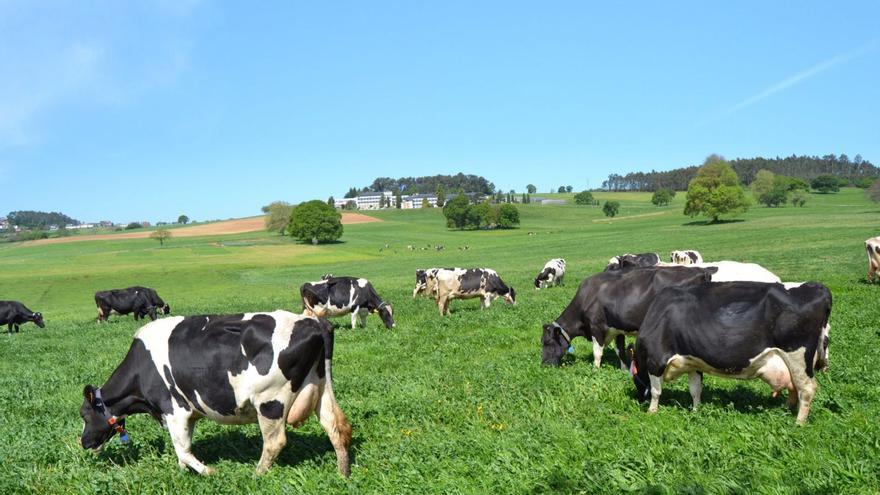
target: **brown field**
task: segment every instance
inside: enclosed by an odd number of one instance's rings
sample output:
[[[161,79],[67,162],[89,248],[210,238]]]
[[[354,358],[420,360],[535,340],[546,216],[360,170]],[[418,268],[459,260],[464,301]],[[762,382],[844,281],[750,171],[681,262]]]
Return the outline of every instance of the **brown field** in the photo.
[[[188,227],[175,228],[171,230],[173,237],[188,237],[235,234],[264,230],[264,216],[252,217],[216,222]],[[135,232],[131,232],[85,235],[44,239],[24,242],[23,245],[37,245],[84,241],[103,240],[136,239],[148,238],[154,229]],[[378,219],[356,212],[342,212],[342,223],[346,225],[382,221]]]

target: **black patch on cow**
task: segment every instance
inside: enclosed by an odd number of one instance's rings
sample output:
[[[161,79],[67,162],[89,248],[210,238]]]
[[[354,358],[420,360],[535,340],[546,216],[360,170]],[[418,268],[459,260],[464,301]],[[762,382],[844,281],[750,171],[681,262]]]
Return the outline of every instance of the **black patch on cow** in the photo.
[[[696,263],[698,258],[697,257],[696,253],[695,253],[692,251],[687,251],[686,253],[689,258],[691,259],[692,263]]]
[[[468,269],[459,278],[460,282],[459,291],[463,293],[474,292],[478,291],[481,287],[484,271],[479,269]]]
[[[259,405],[259,410],[261,415],[269,419],[278,419],[282,417],[284,411],[284,407],[282,403],[277,400],[270,400]]]
[[[291,383],[292,391],[298,392],[310,370],[317,365],[317,375],[323,379],[326,373],[323,360],[332,358],[333,335],[330,324],[325,320],[303,319],[295,322],[288,346],[279,354],[278,364],[283,374]]]
[[[170,393],[171,397],[177,402],[178,406],[188,411],[190,410],[189,404],[186,400],[177,390],[173,376],[170,369],[167,365],[163,365],[163,370],[166,380],[169,385]],[[205,412],[198,403],[194,403],[195,408],[199,411],[203,413]]]
[[[249,333],[257,333],[253,338],[257,340],[274,330],[275,320],[271,317],[243,320],[243,315],[227,316],[201,316],[187,317],[172,330],[168,344],[171,369],[177,387],[190,402],[197,405],[196,392],[204,405],[220,414],[230,416],[235,414],[236,404],[234,391],[228,375],[239,375],[249,366],[249,358],[242,353],[242,341],[253,337]],[[254,355],[250,359],[262,362],[263,356]]]
[[[485,289],[487,293],[494,293],[500,295],[505,295],[511,291],[508,287],[497,274],[491,273],[486,273],[486,284]]]
[[[254,365],[260,375],[265,375],[269,373],[272,364],[274,360],[274,350],[272,346],[272,337],[275,326],[275,321],[271,316],[259,314],[253,316],[252,321],[261,323],[252,327],[251,326],[250,331],[243,333],[241,343],[248,361]]]

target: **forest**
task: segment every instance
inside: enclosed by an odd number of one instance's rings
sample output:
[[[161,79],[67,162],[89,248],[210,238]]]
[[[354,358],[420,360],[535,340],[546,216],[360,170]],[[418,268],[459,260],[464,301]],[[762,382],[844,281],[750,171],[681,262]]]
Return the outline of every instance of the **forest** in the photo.
[[[10,225],[16,226],[29,229],[44,228],[54,225],[61,227],[68,225],[78,225],[80,222],[62,213],[58,212],[26,211],[13,211],[8,214],[7,219]]]
[[[442,185],[446,192],[453,192],[460,189],[466,192],[471,192],[488,195],[495,191],[494,184],[481,176],[459,173],[455,175],[440,175],[416,177],[402,177],[397,179],[386,177],[376,178],[371,185],[359,189],[352,186],[346,194],[345,198],[356,197],[360,192],[377,191],[399,191],[403,194],[433,194],[437,192],[438,187]]]

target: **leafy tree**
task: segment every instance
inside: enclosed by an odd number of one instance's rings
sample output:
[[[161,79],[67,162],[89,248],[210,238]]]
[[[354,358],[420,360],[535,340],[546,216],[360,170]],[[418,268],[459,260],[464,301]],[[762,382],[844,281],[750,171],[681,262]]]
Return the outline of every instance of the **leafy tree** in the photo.
[[[528,184],[527,187],[527,191],[529,194],[533,194],[537,192],[537,190],[536,186],[532,184]]]
[[[443,207],[446,203],[446,197],[445,190],[444,186],[441,184],[437,186],[435,194],[437,198],[436,205],[437,203],[437,207]]]
[[[263,207],[262,210],[266,213],[265,222],[266,230],[270,232],[277,232],[283,235],[285,230],[289,223],[293,206],[287,202],[279,201],[275,201]]]
[[[328,198],[327,203],[330,207],[331,206],[335,207],[335,199],[332,195]]]
[[[877,181],[877,177],[868,177],[859,179],[854,182],[855,187],[866,189],[868,188]]]
[[[715,155],[711,155],[700,169],[696,177],[692,179],[688,187],[684,214],[693,217],[702,214],[710,218],[711,223],[717,222],[722,215],[743,213],[748,210],[749,203],[739,182],[736,172],[732,169],[728,163]]]
[[[309,241],[315,244],[337,240],[341,237],[343,230],[340,213],[322,201],[318,200],[314,200],[299,204],[293,208],[288,226],[288,231],[291,236],[302,241]]]
[[[164,246],[164,241],[172,237],[171,231],[163,228],[154,231],[150,234],[150,238],[156,240],[160,241],[160,246]]]
[[[70,224],[77,226],[80,222],[62,213],[56,212],[29,211],[15,211],[11,212],[7,215],[7,219],[10,225],[31,229],[42,229],[52,225],[62,226]]]
[[[427,198],[423,198],[422,200],[421,207],[424,208],[430,208],[431,206],[429,201]]]
[[[778,180],[775,174],[767,170],[760,170],[757,174],[755,180],[751,183],[750,187],[754,196],[758,202],[769,207],[774,207],[783,204],[787,201],[787,185],[784,179]]]
[[[395,191],[395,205],[396,209],[401,209],[402,207],[402,196],[399,190]]]
[[[820,193],[826,194],[832,192],[839,192],[839,183],[837,178],[831,175],[820,175],[812,180],[810,184],[812,188]]]
[[[651,203],[657,206],[664,206],[670,204],[675,195],[675,192],[669,189],[658,189],[652,196]]]
[[[459,194],[443,206],[443,213],[447,221],[447,226],[456,228],[463,229],[467,226],[468,218],[468,212],[469,202],[466,196],[462,194]]]
[[[573,186],[569,185],[565,186],[565,192],[567,193],[571,193],[573,190]]]
[[[178,218],[177,223],[186,225],[185,224],[189,223],[190,220],[188,216],[186,215],[180,215]]]
[[[808,198],[808,193],[804,190],[797,190],[792,193],[791,202],[793,206],[799,207],[803,207],[806,202]]]
[[[594,199],[592,193],[586,190],[577,193],[574,197],[575,203],[579,205],[593,205]]]
[[[130,230],[142,228],[144,226],[140,223],[136,222],[132,222],[127,225],[126,224],[125,230]]]
[[[521,199],[521,203],[523,204],[527,204],[528,202],[526,193],[522,193]]]
[[[530,194],[527,193],[526,196],[526,203],[529,204],[531,203],[531,199]]]
[[[876,202],[880,202],[880,180],[876,180],[870,187],[866,189],[866,193],[868,197],[872,200]],[[856,158],[860,158],[857,154]]]
[[[557,190],[557,193],[565,193],[566,191],[566,187],[564,186],[559,186]]]
[[[519,212],[515,205],[507,204],[503,204],[496,207],[497,212],[495,215],[495,223],[497,227],[507,229],[517,227],[520,223]]]
[[[353,187],[352,186],[344,196],[344,199],[355,198],[358,196],[359,192],[357,188]]]
[[[619,210],[619,202],[615,201],[606,201],[603,207],[603,213],[608,217],[612,218],[618,214]]]
[[[466,211],[466,226],[470,228],[477,229],[481,228],[483,226],[488,226],[490,222],[490,218],[491,208],[488,202],[481,202],[474,205],[469,205]]]
[[[355,200],[348,200],[344,206],[344,209],[349,211],[356,210],[357,208],[357,204]]]

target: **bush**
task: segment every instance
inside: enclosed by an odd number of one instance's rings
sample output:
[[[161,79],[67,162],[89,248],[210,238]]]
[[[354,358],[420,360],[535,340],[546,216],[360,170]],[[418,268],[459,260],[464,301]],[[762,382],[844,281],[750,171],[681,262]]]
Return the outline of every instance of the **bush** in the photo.
[[[447,222],[447,226],[453,228],[464,229],[468,224],[468,211],[469,202],[466,196],[459,194],[444,204],[443,209],[443,213]]]
[[[289,224],[293,206],[288,203],[281,201],[275,201],[262,208],[262,212],[266,213],[265,222],[265,227],[267,231],[274,232],[278,232],[283,235],[286,228]],[[333,206],[328,204],[328,206]]]
[[[792,195],[791,200],[791,204],[796,207],[803,207],[806,202],[808,198],[808,193],[803,190],[796,190]]]
[[[493,208],[497,211],[497,218],[495,223],[498,228],[505,228],[503,229],[514,228],[520,224],[520,219],[518,210],[513,204],[502,204]]]
[[[872,200],[876,202],[880,202],[880,180],[876,180],[866,191],[867,196]]]
[[[288,233],[293,237],[302,241],[315,244],[334,241],[340,238],[343,232],[343,227],[341,221],[341,214],[322,200],[313,200],[300,204],[293,208],[287,229]]]
[[[712,223],[717,222],[722,215],[743,213],[748,210],[749,203],[739,182],[738,176],[729,164],[719,157],[712,156],[706,162],[699,170],[696,177],[690,181],[688,188],[684,214],[693,217],[701,214],[709,217]]]
[[[675,191],[668,189],[659,189],[653,193],[651,203],[657,206],[663,206],[667,205],[671,202],[675,195]]]
[[[443,206],[443,213],[446,219],[447,227],[462,229],[478,229],[482,227],[507,228],[515,228],[520,222],[518,209],[514,205],[507,203],[499,205],[491,205],[486,201],[475,204],[470,204],[466,196],[459,194]]]
[[[143,227],[141,223],[136,222],[132,222],[127,225],[126,224],[125,230],[129,230],[138,229]]]
[[[575,203],[579,205],[593,205],[594,201],[593,195],[588,191],[584,190],[584,191],[577,193],[574,197]]]
[[[826,194],[832,192],[839,192],[840,183],[838,179],[831,175],[820,175],[812,180],[811,184],[810,184],[813,189],[821,193]]]
[[[612,218],[618,214],[619,210],[619,202],[615,201],[606,201],[603,207],[603,213],[608,217]]]
[[[859,188],[866,189],[868,188],[877,181],[877,177],[868,177],[866,178],[862,178],[855,181],[854,185]]]

